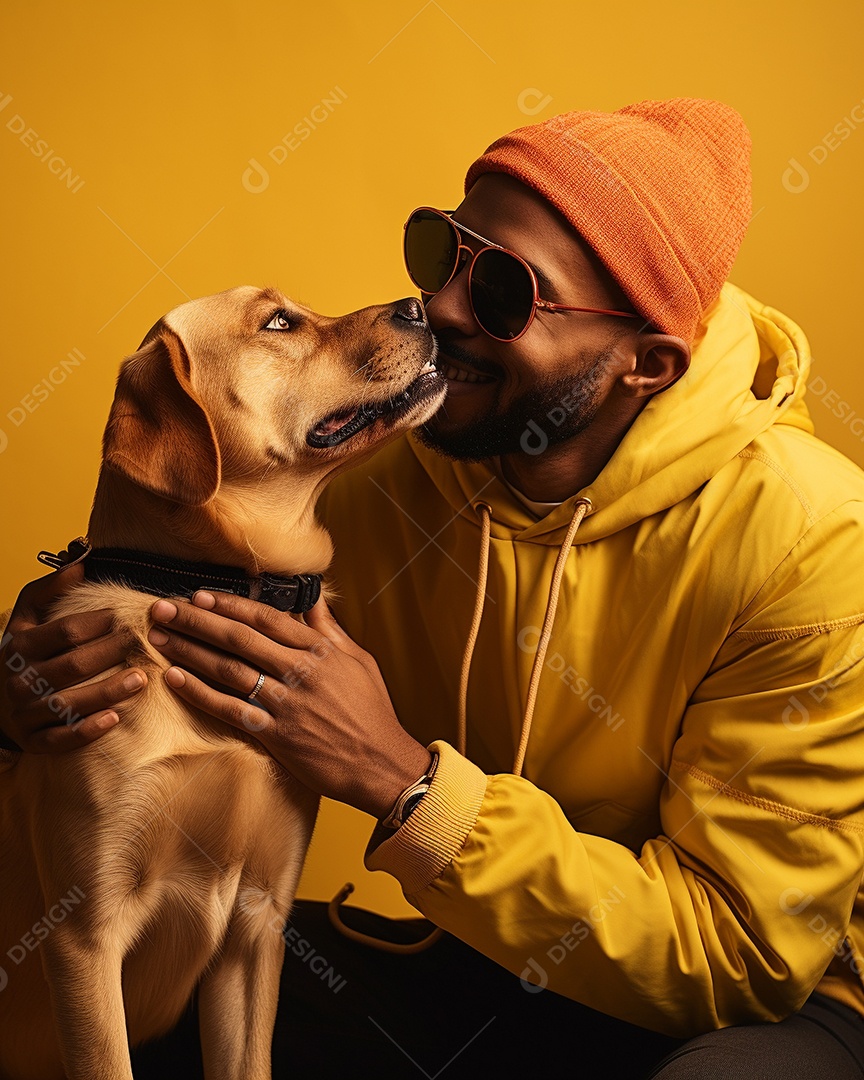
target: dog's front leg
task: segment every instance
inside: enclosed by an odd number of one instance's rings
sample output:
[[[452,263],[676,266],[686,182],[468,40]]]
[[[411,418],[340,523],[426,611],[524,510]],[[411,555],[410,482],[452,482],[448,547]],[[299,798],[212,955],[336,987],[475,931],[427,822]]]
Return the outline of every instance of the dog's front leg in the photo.
[[[271,1050],[285,946],[281,931],[284,919],[277,916],[261,919],[261,913],[234,913],[222,954],[200,984],[198,1000],[202,1053],[206,1080],[271,1080]]]
[[[121,983],[122,955],[100,943],[86,942],[66,924],[55,928],[42,945],[44,969],[50,990],[61,1056],[68,1080],[133,1080]]]

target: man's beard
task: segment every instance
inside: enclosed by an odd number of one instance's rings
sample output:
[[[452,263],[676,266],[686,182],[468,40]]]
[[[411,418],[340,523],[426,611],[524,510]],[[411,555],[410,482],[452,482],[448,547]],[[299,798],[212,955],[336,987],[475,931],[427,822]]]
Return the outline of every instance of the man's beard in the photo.
[[[470,462],[516,453],[536,455],[581,433],[592,423],[601,404],[600,384],[604,369],[614,350],[611,346],[579,373],[536,382],[534,386],[511,402],[506,408],[494,411],[459,431],[441,431],[436,421],[437,416],[446,414],[446,399],[439,413],[416,430],[416,435],[424,445],[452,459]]]

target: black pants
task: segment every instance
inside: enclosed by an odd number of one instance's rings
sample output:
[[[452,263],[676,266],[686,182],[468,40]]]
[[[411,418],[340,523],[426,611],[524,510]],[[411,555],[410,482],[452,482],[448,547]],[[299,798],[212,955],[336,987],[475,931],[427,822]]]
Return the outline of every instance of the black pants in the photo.
[[[527,993],[518,978],[448,935],[427,951],[412,956],[389,955],[349,941],[330,927],[324,903],[298,902],[290,922],[273,1049],[273,1080],[332,1080],[355,1076],[379,1080],[457,1080],[492,1075],[503,1078],[572,1076],[587,1080],[799,1080],[864,1079],[864,1020],[857,1013],[820,995],[813,995],[800,1013],[780,1023],[728,1028],[686,1041],[663,1036],[612,1018],[550,992]],[[197,1022],[194,1006],[171,1034],[132,1053],[135,1080],[202,1080]],[[353,909],[345,915],[358,929],[394,940],[417,940],[420,923],[388,920]]]

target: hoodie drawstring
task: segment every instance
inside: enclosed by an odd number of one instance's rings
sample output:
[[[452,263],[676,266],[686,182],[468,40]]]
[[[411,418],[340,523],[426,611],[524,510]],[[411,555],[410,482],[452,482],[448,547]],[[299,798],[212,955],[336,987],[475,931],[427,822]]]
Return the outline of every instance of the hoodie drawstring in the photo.
[[[532,669],[521,729],[520,739],[512,769],[514,775],[521,776],[531,728],[539,683],[556,613],[566,562],[577,531],[583,519],[592,508],[591,499],[581,497],[576,502],[570,525],[560,548],[551,580],[544,619]],[[482,617],[486,593],[491,529],[491,509],[487,503],[479,502],[474,505],[475,512],[481,513],[481,543],[474,614],[463,658],[459,698],[458,751],[465,757],[467,748],[467,696],[470,667]]]
[[[457,749],[462,756],[466,756],[467,740],[467,694],[470,669],[474,650],[485,605],[491,532],[491,508],[487,503],[479,502],[474,505],[474,510],[481,513],[481,533],[479,561],[473,618],[464,652],[460,678],[458,724]]]
[[[519,741],[512,769],[514,775],[521,776],[528,744],[539,684],[555,618],[565,566],[579,526],[593,506],[590,499],[583,497],[576,500],[574,512],[557,557],[551,581],[544,619],[531,673]],[[467,756],[467,694],[471,664],[485,605],[491,537],[491,507],[484,501],[473,504],[481,519],[481,538],[474,610],[463,658],[460,679],[457,748],[461,756]],[[354,886],[348,882],[328,904],[329,920],[339,932],[355,941],[392,953],[412,954],[424,951],[443,936],[443,931],[437,927],[425,938],[410,944],[401,944],[375,938],[347,927],[341,919],[340,906],[353,891]]]
[[[582,521],[592,508],[591,499],[581,498],[576,501],[574,513],[564,540],[560,548],[553,573],[547,602],[546,611],[530,679],[520,738],[512,770],[514,775],[521,776],[531,728],[539,683],[556,613],[565,566],[576,534]]]

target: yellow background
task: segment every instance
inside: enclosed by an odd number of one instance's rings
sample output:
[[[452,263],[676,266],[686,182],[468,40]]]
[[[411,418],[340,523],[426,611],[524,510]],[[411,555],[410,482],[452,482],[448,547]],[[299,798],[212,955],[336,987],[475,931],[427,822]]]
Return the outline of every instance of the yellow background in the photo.
[[[466,165],[494,138],[511,128],[573,108],[613,109],[644,97],[699,96],[722,99],[740,110],[753,133],[754,219],[732,276],[740,286],[795,318],[810,336],[820,388],[810,404],[819,435],[864,465],[862,424],[861,353],[864,139],[863,8],[857,0],[814,5],[810,0],[587,4],[493,0],[398,0],[370,5],[340,0],[317,4],[208,0],[208,4],[158,0],[132,5],[19,1],[4,17],[0,61],[0,143],[4,182],[0,460],[4,513],[1,600],[11,602],[21,583],[38,574],[35,551],[58,547],[85,529],[116,367],[158,317],[184,300],[242,283],[275,285],[331,315],[410,294],[400,257],[401,224],[414,204],[456,205]],[[331,804],[319,822],[301,894],[328,899],[347,878],[358,882],[357,903],[393,913],[409,913],[394,882],[361,868],[369,819]]]

